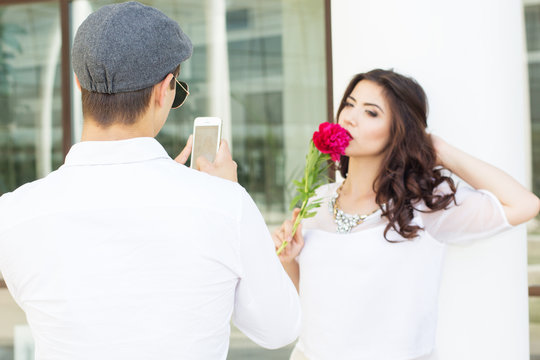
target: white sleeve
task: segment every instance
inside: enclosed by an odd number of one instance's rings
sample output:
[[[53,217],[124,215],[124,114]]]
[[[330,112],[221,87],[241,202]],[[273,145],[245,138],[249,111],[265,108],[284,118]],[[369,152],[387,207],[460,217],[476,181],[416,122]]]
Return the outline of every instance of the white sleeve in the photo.
[[[262,216],[250,196],[244,191],[242,195],[242,209],[238,227],[239,238],[238,249],[242,270],[240,279],[237,285],[233,318],[233,322],[243,333],[260,346],[271,349],[282,347],[294,341],[298,336],[300,329],[300,303],[296,289],[283,268],[275,252],[273,241]]]
[[[426,231],[436,239],[441,242],[446,243],[461,243],[480,238],[489,237],[512,227],[508,222],[501,203],[492,193],[486,190],[476,190],[469,186],[460,184],[457,188],[456,195],[455,194],[457,205],[453,202],[449,205],[448,209],[439,211],[432,213],[423,213],[422,217]],[[446,185],[437,190],[447,193],[449,188]]]

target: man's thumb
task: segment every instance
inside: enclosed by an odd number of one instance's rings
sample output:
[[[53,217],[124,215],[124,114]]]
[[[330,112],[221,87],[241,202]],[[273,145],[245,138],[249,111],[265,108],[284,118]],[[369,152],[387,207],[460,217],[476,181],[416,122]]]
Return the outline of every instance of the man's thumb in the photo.
[[[204,156],[199,156],[196,160],[196,165],[197,169],[204,172],[208,172],[211,169],[212,165]]]

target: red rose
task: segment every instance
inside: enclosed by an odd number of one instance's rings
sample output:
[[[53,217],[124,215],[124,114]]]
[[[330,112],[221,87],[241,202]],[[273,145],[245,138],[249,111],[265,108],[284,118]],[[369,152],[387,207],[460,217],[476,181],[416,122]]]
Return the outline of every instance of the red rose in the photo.
[[[350,141],[351,137],[347,130],[341,127],[339,124],[324,122],[319,125],[319,131],[314,132],[313,137],[313,143],[320,152],[330,154],[333,161],[338,161],[341,155],[343,155]]]

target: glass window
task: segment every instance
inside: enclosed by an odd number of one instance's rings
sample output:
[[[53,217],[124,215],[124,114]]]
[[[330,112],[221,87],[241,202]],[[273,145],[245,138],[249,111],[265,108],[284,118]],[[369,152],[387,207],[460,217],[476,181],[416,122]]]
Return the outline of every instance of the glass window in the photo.
[[[13,190],[20,185],[44,176],[64,162],[62,151],[60,57],[61,40],[60,33],[59,10],[58,2],[0,6],[0,82],[0,156],[0,194]]]
[[[532,146],[532,183],[534,194],[540,194],[540,4],[525,6],[525,20],[528,55],[529,84]],[[528,278],[529,286],[540,285],[540,229],[536,226],[530,226],[528,234]],[[532,295],[529,300],[530,334],[530,345],[531,359],[535,359],[540,357],[540,297]]]
[[[59,166],[63,162],[61,112],[61,60],[60,56],[61,40],[58,2],[53,1],[28,4],[0,5],[0,195],[13,190],[23,184],[44,176]],[[25,315],[14,302],[6,289],[2,287],[0,291],[0,359],[13,359],[15,337],[21,340],[23,335],[18,329],[24,329]],[[32,343],[19,348],[19,359],[33,359]]]
[[[180,109],[172,111],[166,124],[157,138],[173,158],[178,154],[192,131],[193,119],[199,116],[222,116],[224,123],[224,136],[231,145],[233,156],[238,164],[239,181],[252,196],[270,224],[280,223],[288,213],[288,204],[292,194],[291,182],[301,174],[310,137],[317,124],[326,120],[326,81],[324,11],[324,1],[294,0],[289,1],[275,0],[258,1],[238,0],[218,0],[202,2],[184,1],[148,0],[142,3],[156,7],[178,22],[191,39],[194,46],[193,56],[183,64],[179,78],[189,84],[191,95]],[[73,0],[74,19],[84,19],[86,15],[104,5],[122,2],[106,0]],[[80,95],[75,91],[74,96],[76,103]],[[82,116],[78,114],[75,121],[82,121]],[[224,91],[215,92],[217,86]],[[73,124],[76,130],[81,124]]]
[[[540,117],[540,61],[537,62],[533,61],[529,61],[529,80],[530,104],[532,145],[533,173],[534,173],[533,180],[533,190],[536,194],[540,194]]]
[[[536,51],[540,50],[540,6],[527,6],[525,10],[525,21],[526,31],[527,47],[529,52]]]
[[[292,180],[299,177],[302,171],[310,137],[319,122],[326,121],[326,80],[324,12],[324,2],[305,0],[254,0],[173,1],[147,0],[142,3],[156,7],[177,21],[193,42],[194,49],[192,57],[182,65],[179,78],[189,84],[191,95],[180,109],[172,111],[164,127],[157,138],[173,158],[180,152],[192,130],[193,120],[199,116],[220,116],[224,122],[224,136],[232,146],[233,158],[237,161],[239,181],[252,196],[270,225],[280,223],[288,214],[288,206],[292,193]],[[259,348],[233,327],[228,359],[255,358],[288,358],[293,347],[270,351]],[[89,12],[114,1],[102,0],[91,1],[74,0],[72,9]],[[83,19],[87,14],[73,13],[74,18]]]
[[[302,171],[309,140],[318,123],[325,121],[327,115],[324,10],[324,0],[213,0],[203,1],[181,0],[141,0],[145,4],[156,7],[178,22],[193,41],[194,51],[192,58],[183,64],[179,78],[189,84],[191,94],[184,106],[172,112],[158,139],[173,158],[180,152],[192,130],[193,120],[199,116],[220,116],[224,122],[223,135],[230,143],[233,155],[238,164],[239,181],[254,198],[270,226],[280,223],[289,214],[288,205],[293,189],[292,180],[298,178]],[[44,176],[63,162],[62,146],[60,70],[71,64],[60,64],[61,37],[58,1],[20,4],[0,6],[0,192],[11,191],[22,184]],[[0,289],[0,360],[13,358],[13,336],[15,329],[26,359],[31,359],[32,345],[24,326],[24,315],[12,301],[6,289]],[[232,329],[229,359],[252,358],[288,358],[292,347],[270,351],[263,350],[244,337],[237,329]],[[104,5],[124,0],[70,0],[71,35],[75,34],[78,25],[93,11]],[[72,82],[72,120],[73,142],[79,141],[82,127],[80,92]]]

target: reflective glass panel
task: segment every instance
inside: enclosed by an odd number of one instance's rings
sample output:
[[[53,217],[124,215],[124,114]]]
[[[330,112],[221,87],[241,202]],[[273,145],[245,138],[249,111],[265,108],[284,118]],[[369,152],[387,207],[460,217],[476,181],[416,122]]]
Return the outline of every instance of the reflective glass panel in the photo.
[[[57,2],[0,6],[0,110],[0,175],[0,194],[10,191],[23,184],[44,176],[63,163],[61,118],[60,43],[59,7]]]
[[[279,224],[288,213],[288,206],[292,193],[292,179],[301,175],[310,137],[319,122],[326,121],[326,102],[324,28],[324,2],[304,0],[269,0],[263,1],[231,0],[193,1],[152,0],[142,2],[159,9],[177,21],[193,42],[194,50],[191,58],[182,64],[179,80],[189,83],[190,96],[181,108],[171,111],[167,122],[157,138],[173,158],[178,154],[192,131],[193,121],[197,116],[217,116],[223,119],[223,137],[230,142],[234,158],[238,164],[239,183],[247,189],[270,224]],[[72,5],[74,29],[90,12],[113,2],[108,0],[75,0]],[[74,115],[74,129],[80,129],[81,113]],[[75,93],[75,103],[80,95]]]
[[[326,105],[324,25],[324,2],[308,0],[206,0],[150,0],[143,3],[158,8],[177,21],[193,41],[194,51],[192,58],[183,63],[179,79],[188,83],[191,94],[181,109],[171,111],[169,118],[158,138],[173,158],[180,152],[192,130],[193,120],[199,116],[220,116],[223,120],[223,137],[230,142],[234,159],[239,163],[239,181],[254,198],[270,226],[280,223],[289,214],[288,203],[292,194],[292,180],[301,174],[309,140],[318,123],[326,120]],[[0,194],[47,174],[64,162],[61,147],[61,93],[60,82],[61,66],[71,66],[60,62],[61,39],[58,1],[0,6],[0,167]],[[12,359],[14,355],[14,337],[18,339],[21,359],[31,359],[33,346],[22,312],[12,301],[6,289],[0,289],[0,360]],[[263,359],[288,358],[292,347],[271,351],[263,350],[252,343],[237,330],[232,331],[229,359],[252,358]],[[70,4],[70,19],[72,36],[81,22],[93,11],[115,1],[101,0],[72,0]],[[72,84],[72,126],[74,143],[80,139],[82,116],[79,90]]]
[[[529,85],[531,125],[532,173],[532,180],[533,190],[536,195],[540,194],[540,5],[525,6],[525,16],[526,34],[529,62],[528,66],[529,74]],[[540,235],[537,226],[529,226],[527,246],[528,246],[528,278],[529,286],[540,285]],[[534,296],[529,296],[530,344],[531,359],[540,359],[540,297]]]
[[[180,109],[171,111],[167,122],[157,138],[173,158],[180,152],[192,130],[193,120],[200,116],[217,116],[223,118],[223,137],[229,141],[234,158],[238,164],[239,181],[254,199],[270,226],[280,223],[289,215],[288,206],[293,190],[292,181],[301,175],[310,138],[318,123],[326,121],[326,81],[324,11],[324,2],[308,0],[210,0],[206,1],[186,0],[149,0],[142,3],[156,7],[177,21],[193,42],[194,49],[192,57],[183,64],[178,79],[189,84],[190,96]],[[277,350],[262,350],[233,327],[228,359],[288,359],[292,346]],[[75,0],[72,5],[73,34],[77,26],[90,12],[113,2],[108,0]],[[73,129],[80,129],[81,116],[76,109]],[[80,108],[77,93],[73,109]]]
[[[45,176],[63,162],[61,115],[61,61],[60,54],[61,44],[59,10],[58,1],[7,5],[0,5],[0,195],[13,190],[23,184]],[[1,285],[0,290],[0,360],[10,360],[14,358],[25,360],[33,359],[33,343],[27,327],[24,314],[14,302],[6,289]]]
[[[540,50],[540,6],[526,6],[525,17],[526,35],[527,43],[527,47],[529,51],[536,51]]]

